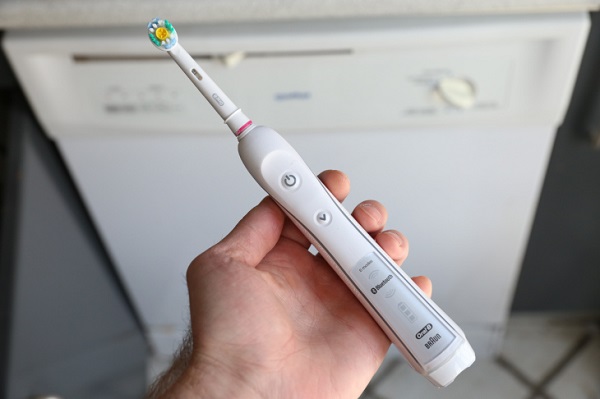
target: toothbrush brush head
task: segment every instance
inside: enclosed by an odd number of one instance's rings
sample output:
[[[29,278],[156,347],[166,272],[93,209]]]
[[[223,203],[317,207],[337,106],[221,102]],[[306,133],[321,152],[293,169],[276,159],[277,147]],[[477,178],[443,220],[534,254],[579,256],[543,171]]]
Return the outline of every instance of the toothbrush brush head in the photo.
[[[178,40],[177,33],[172,24],[167,19],[155,18],[148,23],[148,35],[151,42],[159,49],[164,51],[168,51],[176,45]]]

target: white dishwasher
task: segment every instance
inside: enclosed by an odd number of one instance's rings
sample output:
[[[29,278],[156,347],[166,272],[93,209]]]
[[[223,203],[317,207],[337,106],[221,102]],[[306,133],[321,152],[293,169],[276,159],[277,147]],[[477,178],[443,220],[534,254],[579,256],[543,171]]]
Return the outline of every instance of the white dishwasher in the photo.
[[[411,252],[404,266],[409,274],[430,276],[434,286],[433,298],[463,329],[479,356],[493,355],[499,348],[556,129],[566,110],[589,27],[586,13],[545,15],[411,19],[377,19],[190,26],[177,26],[181,42],[254,122],[274,127],[290,141],[315,172],[330,168],[342,169],[351,177],[353,190],[345,205],[350,208],[363,199],[376,198],[389,207],[389,227],[402,230],[410,240]],[[136,30],[127,28],[7,32],[3,45],[45,133],[56,141],[141,319],[157,357],[171,355],[189,323],[185,270],[195,256],[219,240],[264,195],[237,158],[236,141],[174,63],[148,43],[144,23]]]

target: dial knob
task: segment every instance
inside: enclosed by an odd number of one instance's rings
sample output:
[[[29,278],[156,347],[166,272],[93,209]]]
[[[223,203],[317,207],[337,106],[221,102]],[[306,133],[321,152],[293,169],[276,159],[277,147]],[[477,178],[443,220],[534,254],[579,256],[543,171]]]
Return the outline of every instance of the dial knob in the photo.
[[[446,77],[441,79],[438,83],[436,90],[442,99],[448,104],[461,109],[469,109],[474,105],[476,97],[476,92],[474,84],[469,79],[450,77]]]

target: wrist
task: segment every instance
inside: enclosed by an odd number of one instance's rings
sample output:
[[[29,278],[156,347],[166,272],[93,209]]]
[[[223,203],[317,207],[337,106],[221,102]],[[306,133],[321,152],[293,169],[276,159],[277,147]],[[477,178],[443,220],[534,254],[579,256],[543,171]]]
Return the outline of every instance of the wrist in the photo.
[[[192,362],[171,389],[171,393],[168,397],[183,399],[231,399],[242,398],[247,399],[262,398],[255,386],[258,381],[254,378],[255,374],[232,369],[219,363],[204,359],[199,362]]]

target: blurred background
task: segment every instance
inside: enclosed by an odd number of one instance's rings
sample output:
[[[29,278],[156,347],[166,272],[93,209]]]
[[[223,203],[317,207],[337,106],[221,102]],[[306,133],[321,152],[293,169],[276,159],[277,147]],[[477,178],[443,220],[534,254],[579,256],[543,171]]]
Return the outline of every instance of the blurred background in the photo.
[[[403,231],[411,242],[411,253],[404,266],[409,275],[430,275],[434,286],[433,299],[463,328],[479,359],[449,387],[438,390],[412,370],[393,347],[361,398],[600,398],[600,13],[600,1],[379,1],[171,1],[78,1],[4,0],[0,10],[0,398],[141,398],[152,379],[167,367],[189,323],[185,271],[192,258],[219,240],[264,195],[237,159],[235,140],[170,58],[150,45],[145,24],[157,15],[174,23],[181,43],[253,121],[273,127],[292,143],[315,172],[331,168],[346,171],[354,189],[345,204],[349,209],[367,197],[381,200],[390,212],[389,226]]]

